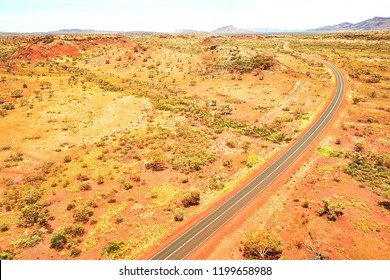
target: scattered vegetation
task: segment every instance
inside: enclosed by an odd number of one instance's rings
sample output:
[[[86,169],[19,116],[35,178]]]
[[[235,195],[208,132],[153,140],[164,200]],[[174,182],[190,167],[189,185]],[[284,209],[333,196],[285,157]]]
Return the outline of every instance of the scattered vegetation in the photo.
[[[231,62],[229,66],[232,70],[240,72],[241,74],[245,73],[250,72],[256,69],[261,70],[269,70],[273,65],[274,67],[274,62],[273,58],[268,56],[262,55],[256,55],[252,57],[238,56],[233,57],[233,61]]]
[[[336,221],[337,217],[338,217],[344,214],[343,211],[344,207],[345,208],[344,204],[339,202],[337,203],[332,202],[331,199],[323,199],[323,207],[318,210],[318,214],[319,216],[323,216],[326,215],[328,220],[333,222]]]
[[[358,181],[367,183],[367,186],[385,198],[390,198],[390,182],[389,178],[390,158],[387,154],[381,155],[375,155],[373,154],[367,155],[357,152],[350,156],[352,161],[348,165],[345,170],[345,172],[353,177]]]
[[[0,149],[0,171],[4,181],[0,206],[5,214],[14,217],[9,221],[1,221],[2,242],[6,244],[0,257],[4,259],[17,258],[18,253],[49,238],[52,258],[77,257],[90,250],[104,258],[137,258],[150,249],[174,227],[197,211],[210,205],[233,186],[232,179],[245,174],[263,162],[265,157],[296,137],[310,122],[327,97],[324,91],[329,88],[329,75],[324,68],[281,50],[281,38],[269,37],[262,41],[249,37],[216,36],[210,46],[202,36],[172,35],[165,38],[159,36],[79,35],[60,36],[10,37],[0,38],[0,114],[4,131],[8,131],[11,123],[18,127],[33,128],[17,130],[22,139]],[[343,151],[348,140],[336,140],[337,149],[323,147],[322,155],[344,160],[346,173],[384,197],[388,199],[388,169],[386,156],[375,155],[364,140],[370,136],[370,129],[344,128],[361,136],[353,149],[355,154]],[[378,67],[349,65],[342,66],[353,80],[363,84],[351,94],[352,102],[361,106],[367,101],[385,100],[387,78],[379,69],[387,53],[378,44]],[[362,116],[361,124],[382,127],[385,123],[382,117]],[[337,203],[323,204],[324,215],[337,217]],[[307,44],[292,40],[292,47],[307,49],[322,42],[322,38]],[[54,160],[46,164],[28,150],[30,146]],[[261,251],[265,259],[280,256],[277,250]],[[113,242],[113,230],[120,237],[126,230],[126,238],[121,242]],[[315,208],[314,203],[302,200],[302,207]],[[248,249],[248,258],[259,258]],[[108,243],[106,248],[99,247],[103,239]],[[379,110],[383,113],[388,111],[384,103]],[[385,201],[379,205],[383,210],[388,208]],[[324,43],[323,48],[339,46]],[[348,45],[343,43],[341,47],[346,51]]]
[[[277,236],[275,232],[269,230],[253,229],[247,232],[245,240],[242,243],[242,251],[244,258],[252,260],[256,259],[259,260],[276,260],[280,258],[283,250],[283,244],[281,238]]]

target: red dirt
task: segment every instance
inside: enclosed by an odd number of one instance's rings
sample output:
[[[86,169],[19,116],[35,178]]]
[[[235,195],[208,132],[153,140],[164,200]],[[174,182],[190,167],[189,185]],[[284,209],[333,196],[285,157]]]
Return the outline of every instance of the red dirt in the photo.
[[[79,49],[74,46],[62,42],[58,42],[48,46],[34,44],[30,45],[26,48],[22,49],[17,53],[15,58],[25,60],[38,61],[53,58],[59,56],[67,56],[74,57],[79,55]]]
[[[200,44],[203,45],[214,45],[218,44],[217,42],[213,40],[209,37],[205,39],[204,39],[202,43]]]

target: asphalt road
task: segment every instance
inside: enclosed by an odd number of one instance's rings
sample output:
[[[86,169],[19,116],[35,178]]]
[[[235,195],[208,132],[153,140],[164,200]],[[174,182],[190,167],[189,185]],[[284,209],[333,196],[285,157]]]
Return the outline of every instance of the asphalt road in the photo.
[[[333,98],[327,108],[306,133],[300,138],[282,155],[278,158],[267,168],[227,201],[208,215],[179,237],[172,242],[151,258],[155,260],[163,260],[170,259],[174,260],[183,259],[191,253],[226,223],[236,214],[252,201],[256,196],[266,188],[274,181],[296,161],[322,132],[330,122],[335,115],[344,97],[345,85],[344,79],[340,71],[333,65],[321,59],[310,57],[328,66],[334,72],[337,82],[336,90]],[[284,48],[290,50],[287,43]]]

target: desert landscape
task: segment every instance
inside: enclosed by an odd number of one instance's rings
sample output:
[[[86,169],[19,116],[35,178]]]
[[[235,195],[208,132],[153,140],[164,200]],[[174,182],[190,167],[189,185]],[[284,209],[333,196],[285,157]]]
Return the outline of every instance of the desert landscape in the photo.
[[[331,124],[309,150],[289,171],[258,196],[252,203],[186,258],[195,259],[390,259],[389,117],[390,107],[390,31],[329,34],[272,35],[248,34],[234,35],[201,33],[189,34],[106,34],[0,35],[0,259],[145,259],[235,191],[247,180],[298,139],[325,109],[335,90],[336,79],[330,68],[310,57],[320,57],[339,68],[347,82],[346,97]],[[261,241],[268,242],[266,251],[259,252],[254,249]]]

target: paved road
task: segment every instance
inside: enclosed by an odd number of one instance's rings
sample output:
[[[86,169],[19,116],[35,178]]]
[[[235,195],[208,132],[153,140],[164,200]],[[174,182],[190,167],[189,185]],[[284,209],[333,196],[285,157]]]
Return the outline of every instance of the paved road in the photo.
[[[240,191],[211,213],[151,258],[156,260],[175,259],[183,259],[192,252],[233,217],[237,213],[247,205],[262,191],[266,188],[274,181],[297,160],[321,133],[330,122],[335,115],[344,97],[345,85],[344,78],[338,69],[330,63],[318,58],[312,58],[323,63],[327,66],[334,72],[337,82],[336,91],[334,96],[329,105],[319,118],[305,134],[298,140],[282,155],[274,161],[271,165],[244,187]],[[290,51],[288,44],[285,44],[285,49]]]

